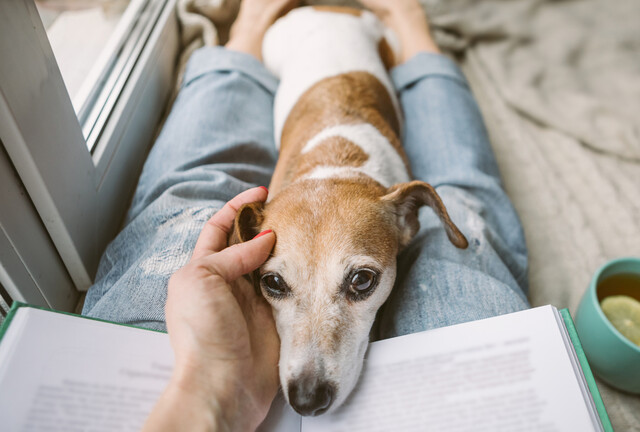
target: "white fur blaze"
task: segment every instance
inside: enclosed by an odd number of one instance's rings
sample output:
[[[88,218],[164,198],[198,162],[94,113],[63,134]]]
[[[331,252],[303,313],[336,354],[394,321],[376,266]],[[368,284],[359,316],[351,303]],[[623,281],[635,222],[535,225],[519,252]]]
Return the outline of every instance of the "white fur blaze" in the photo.
[[[300,179],[310,179],[339,178],[353,177],[360,173],[368,176],[386,188],[396,184],[410,181],[404,162],[398,153],[380,131],[372,125],[367,123],[350,125],[342,125],[326,128],[319,133],[306,143],[301,152],[303,154],[307,153],[327,139],[336,136],[342,137],[361,148],[368,157],[367,161],[360,167],[342,166],[319,166]]]

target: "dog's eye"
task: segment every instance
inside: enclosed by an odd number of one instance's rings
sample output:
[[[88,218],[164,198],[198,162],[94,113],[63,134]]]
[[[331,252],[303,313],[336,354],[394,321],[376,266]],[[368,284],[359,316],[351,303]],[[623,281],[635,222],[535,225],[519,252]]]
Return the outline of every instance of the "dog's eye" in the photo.
[[[370,289],[373,284],[375,276],[371,271],[366,270],[362,270],[355,273],[352,277],[351,282],[351,286],[354,291],[358,292],[362,292]]]
[[[354,300],[360,300],[366,298],[371,293],[377,282],[377,274],[371,270],[366,269],[362,269],[356,271],[349,276],[347,280],[348,284],[347,294]]]
[[[282,298],[286,296],[290,291],[287,285],[281,276],[277,274],[273,273],[269,273],[262,276],[261,281],[263,287],[265,292],[271,297],[276,298]]]

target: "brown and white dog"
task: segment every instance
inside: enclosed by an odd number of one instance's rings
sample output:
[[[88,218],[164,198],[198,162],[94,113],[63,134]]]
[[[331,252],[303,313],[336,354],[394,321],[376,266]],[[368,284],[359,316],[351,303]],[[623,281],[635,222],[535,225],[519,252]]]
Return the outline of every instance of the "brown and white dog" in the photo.
[[[398,101],[387,73],[393,53],[390,47],[388,31],[371,12],[344,8],[308,7],[294,10],[276,22],[266,34],[263,46],[264,63],[281,80],[274,106],[276,141],[280,147],[280,155],[270,187],[271,197],[267,204],[249,204],[239,210],[232,241],[246,241],[262,230],[273,229],[278,237],[271,257],[254,275],[255,283],[272,306],[281,344],[279,371],[283,393],[292,407],[301,415],[319,415],[342,404],[357,383],[375,314],[390,294],[396,275],[396,256],[419,229],[418,209],[428,204],[441,219],[451,242],[459,248],[467,248],[467,240],[450,219],[442,202],[433,188],[424,182],[410,180],[408,163],[399,138],[401,121]]]

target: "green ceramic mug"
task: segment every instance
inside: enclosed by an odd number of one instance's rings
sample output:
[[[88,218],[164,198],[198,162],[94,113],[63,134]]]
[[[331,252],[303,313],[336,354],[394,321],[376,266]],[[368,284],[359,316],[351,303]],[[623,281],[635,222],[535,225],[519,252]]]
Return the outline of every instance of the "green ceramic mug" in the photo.
[[[640,394],[640,348],[622,335],[609,321],[601,309],[598,288],[601,281],[610,276],[623,273],[628,273],[640,275],[640,258],[629,257],[617,259],[604,264],[594,275],[589,286],[582,299],[576,314],[575,321],[577,332],[590,365],[597,376],[607,383],[621,390]],[[640,300],[640,292],[633,297]]]

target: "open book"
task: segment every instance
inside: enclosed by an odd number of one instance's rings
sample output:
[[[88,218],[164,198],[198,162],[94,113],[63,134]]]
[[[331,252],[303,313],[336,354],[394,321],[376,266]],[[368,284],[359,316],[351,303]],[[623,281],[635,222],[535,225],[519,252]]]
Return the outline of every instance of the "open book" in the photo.
[[[278,397],[261,431],[455,431],[509,431],[521,429],[547,431],[613,431],[578,340],[568,311],[546,306],[525,311],[372,343],[367,354],[363,374],[358,385],[346,403],[335,412],[312,418],[299,416]],[[28,307],[14,307],[0,334],[0,416],[4,430],[49,430],[54,424],[57,430],[139,430],[169,378],[173,362],[173,354],[166,334]]]

